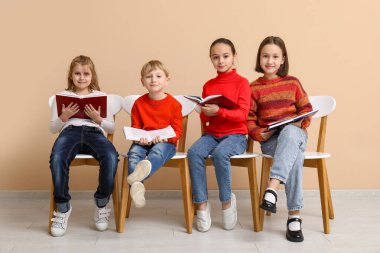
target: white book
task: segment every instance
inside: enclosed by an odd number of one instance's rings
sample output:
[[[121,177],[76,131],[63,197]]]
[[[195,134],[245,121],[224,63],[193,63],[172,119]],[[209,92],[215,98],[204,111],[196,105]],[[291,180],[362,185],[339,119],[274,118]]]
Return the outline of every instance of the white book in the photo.
[[[318,112],[318,110],[314,110],[310,112],[308,112],[306,113],[286,120],[278,121],[268,124],[268,130],[274,129],[274,128],[298,121],[305,118],[306,117],[311,116]]]
[[[176,134],[173,128],[169,125],[168,127],[162,129],[152,130],[149,131],[141,129],[124,126],[124,131],[125,137],[127,140],[138,141],[142,138],[146,138],[149,142],[153,140],[157,135],[161,139],[166,139],[174,137],[176,137]]]

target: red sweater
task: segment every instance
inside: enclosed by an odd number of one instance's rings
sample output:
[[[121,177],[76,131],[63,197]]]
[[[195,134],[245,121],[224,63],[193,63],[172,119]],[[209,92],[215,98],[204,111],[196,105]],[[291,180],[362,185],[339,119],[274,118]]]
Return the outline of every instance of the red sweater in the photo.
[[[236,68],[227,73],[218,73],[217,77],[210,80],[203,86],[202,98],[212,95],[221,94],[238,104],[240,108],[231,110],[220,107],[216,116],[208,117],[202,113],[200,115],[202,122],[205,123],[205,127],[204,132],[217,137],[233,134],[247,134],[247,118],[250,105],[250,89],[248,80],[236,73]]]
[[[166,98],[159,100],[153,100],[149,98],[148,94],[144,94],[136,100],[132,108],[131,114],[132,118],[132,127],[147,130],[155,130],[167,127],[167,126],[171,125],[174,130],[177,136],[169,139],[168,138],[168,142],[175,144],[182,135],[182,112],[181,114],[182,107],[180,103],[171,95],[167,94]]]
[[[251,93],[252,101],[248,119],[248,129],[250,137],[254,140],[260,141],[264,141],[260,133],[267,131],[267,124],[277,121],[291,118],[304,113],[312,111],[312,106],[309,101],[306,93],[298,79],[291,76],[286,76],[284,77],[280,77],[270,80],[265,79],[261,77],[251,83]],[[303,120],[301,125],[304,129],[310,125],[311,117],[308,117]]]

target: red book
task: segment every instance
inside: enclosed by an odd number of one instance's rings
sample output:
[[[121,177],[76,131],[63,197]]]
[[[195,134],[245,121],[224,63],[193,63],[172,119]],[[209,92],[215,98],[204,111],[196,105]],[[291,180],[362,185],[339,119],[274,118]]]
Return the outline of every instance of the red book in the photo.
[[[197,96],[189,96],[185,95],[186,98],[196,103],[201,106],[203,106],[206,104],[215,104],[221,107],[228,109],[236,109],[240,106],[228,98],[222,95],[214,95],[206,96],[208,97],[202,99],[201,97]]]
[[[86,104],[90,105],[91,104],[96,110],[100,107],[100,115],[102,118],[106,118],[107,114],[107,96],[100,96],[88,97],[82,98],[69,96],[61,95],[56,95],[56,99],[57,105],[58,116],[61,115],[62,111],[62,104],[66,107],[71,103],[80,105],[79,106],[79,112],[71,117],[72,118],[76,118],[91,119],[84,113],[84,108]]]

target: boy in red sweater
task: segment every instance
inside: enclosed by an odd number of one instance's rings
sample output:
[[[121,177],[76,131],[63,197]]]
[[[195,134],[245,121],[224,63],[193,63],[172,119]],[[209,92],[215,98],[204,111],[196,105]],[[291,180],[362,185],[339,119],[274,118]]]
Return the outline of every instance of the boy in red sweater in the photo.
[[[165,66],[160,61],[152,60],[145,64],[141,71],[141,82],[148,92],[136,100],[131,111],[132,121],[132,127],[147,130],[153,130],[165,128],[170,125],[176,133],[176,137],[166,139],[162,139],[158,136],[154,138],[151,142],[144,138],[134,142],[130,148],[128,155],[128,169],[129,171],[128,182],[131,186],[131,197],[137,208],[144,207],[146,203],[144,195],[146,191],[142,181],[151,176],[167,161],[171,159],[176,153],[176,144],[182,133],[182,116],[181,112],[182,108],[181,104],[172,96],[164,92],[164,88],[168,85],[169,77],[169,73]]]

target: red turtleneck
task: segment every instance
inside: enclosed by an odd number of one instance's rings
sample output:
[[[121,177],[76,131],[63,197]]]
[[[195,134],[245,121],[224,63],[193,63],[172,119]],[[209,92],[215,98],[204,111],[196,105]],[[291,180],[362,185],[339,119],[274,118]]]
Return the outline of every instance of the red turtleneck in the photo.
[[[216,77],[208,81],[203,87],[202,97],[204,98],[211,95],[221,94],[238,104],[240,108],[231,110],[220,107],[216,116],[208,117],[201,113],[200,115],[202,122],[207,123],[203,131],[216,137],[220,137],[231,134],[247,134],[247,119],[250,106],[250,95],[251,93],[249,83],[247,79],[237,74],[236,69],[234,69],[227,73],[222,73],[218,72]]]

